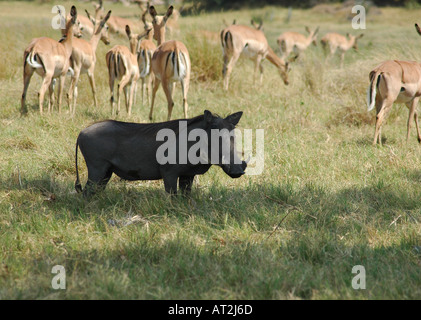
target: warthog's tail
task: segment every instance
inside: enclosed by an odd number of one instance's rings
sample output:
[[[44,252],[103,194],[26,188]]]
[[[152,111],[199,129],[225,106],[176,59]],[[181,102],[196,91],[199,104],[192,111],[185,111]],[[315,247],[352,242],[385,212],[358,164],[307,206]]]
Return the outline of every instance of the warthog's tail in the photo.
[[[76,143],[75,154],[75,161],[76,175],[75,190],[79,193],[83,192],[82,191],[82,186],[80,182],[78,168],[78,139]]]

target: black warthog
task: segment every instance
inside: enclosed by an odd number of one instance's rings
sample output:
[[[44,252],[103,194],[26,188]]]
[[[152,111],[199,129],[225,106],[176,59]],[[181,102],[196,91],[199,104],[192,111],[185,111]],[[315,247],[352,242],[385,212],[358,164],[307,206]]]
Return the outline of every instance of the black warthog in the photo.
[[[104,189],[113,173],[125,180],[154,180],[163,179],[166,191],[173,194],[177,194],[177,180],[181,191],[185,194],[190,193],[194,176],[206,173],[212,164],[218,164],[231,178],[237,178],[243,175],[247,166],[246,162],[239,159],[235,146],[234,130],[242,115],[241,111],[222,118],[206,110],[204,114],[190,119],[182,119],[159,123],[142,124],[121,122],[110,120],[96,123],[81,131],[77,139],[75,160],[76,164],[76,180],[75,187],[78,192],[82,192],[77,163],[78,145],[84,157],[88,171],[88,180],[83,192],[85,196],[95,193],[95,189]]]

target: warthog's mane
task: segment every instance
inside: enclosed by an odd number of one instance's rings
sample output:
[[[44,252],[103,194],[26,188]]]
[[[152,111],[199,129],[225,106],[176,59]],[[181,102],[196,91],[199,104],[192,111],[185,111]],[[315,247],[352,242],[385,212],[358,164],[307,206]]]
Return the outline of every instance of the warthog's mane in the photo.
[[[94,124],[105,122],[111,122],[115,125],[124,130],[130,131],[144,135],[149,135],[155,137],[157,133],[162,129],[168,129],[173,130],[177,135],[179,130],[179,121],[187,121],[187,127],[204,121],[204,114],[189,119],[178,119],[164,122],[152,123],[141,123],[125,122],[114,120],[106,120],[95,122]],[[217,114],[212,114],[215,120],[220,118]]]

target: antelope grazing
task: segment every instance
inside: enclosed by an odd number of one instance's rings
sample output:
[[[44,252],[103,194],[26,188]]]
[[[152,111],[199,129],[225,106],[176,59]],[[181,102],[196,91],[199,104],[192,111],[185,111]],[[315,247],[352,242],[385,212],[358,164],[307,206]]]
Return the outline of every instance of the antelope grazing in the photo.
[[[59,83],[58,106],[59,112],[61,112],[61,102],[65,79],[67,73],[70,65],[70,57],[72,53],[73,35],[73,26],[75,25],[77,17],[77,10],[73,5],[70,12],[70,18],[66,23],[66,36],[62,43],[50,38],[44,37],[33,39],[29,46],[25,49],[24,56],[23,81],[24,85],[21,103],[21,113],[25,112],[25,105],[26,95],[30,80],[35,70],[43,79],[39,94],[39,109],[41,114],[43,111],[43,105],[45,92],[49,87],[50,98],[48,108],[49,113],[54,102],[54,84],[53,79],[59,77]]]
[[[130,28],[127,24],[126,29],[126,33],[129,39],[131,49],[129,49],[125,46],[117,45],[108,51],[106,55],[106,61],[109,73],[109,83],[111,94],[111,99],[110,99],[112,114],[114,114],[114,83],[116,79],[120,80],[117,92],[117,115],[120,111],[120,96],[124,90],[126,106],[126,111],[130,117],[133,102],[136,83],[140,76],[136,53],[137,43],[141,38],[146,36],[148,31],[141,35],[136,35],[132,33]]]
[[[376,123],[373,144],[382,144],[381,137],[381,127],[384,120],[391,109],[394,102],[401,103],[405,103],[409,110],[409,115],[407,123],[407,135],[406,139],[408,142],[413,119],[416,125],[418,142],[421,143],[421,136],[418,123],[418,114],[416,109],[421,95],[421,66],[418,62],[408,61],[389,60],[382,63],[371,71],[369,75],[370,83],[367,93],[367,103],[369,112],[376,106]],[[421,36],[421,31],[418,25],[415,25],[417,31]]]
[[[165,15],[158,15],[154,7],[150,6],[149,12],[153,19],[154,37],[158,44],[158,46],[153,55],[151,64],[153,72],[155,76],[155,81],[152,93],[152,100],[149,118],[152,121],[153,109],[155,100],[155,96],[161,82],[168,102],[168,115],[167,119],[170,120],[174,103],[172,97],[172,93],[176,82],[179,81],[181,85],[183,100],[184,117],[187,118],[188,103],[187,102],[187,95],[189,87],[191,64],[188,50],[182,42],[173,40],[165,41],[165,26],[168,19],[173,12],[173,6],[169,7]]]
[[[305,30],[310,34],[307,37],[297,32],[285,32],[278,37],[277,42],[278,45],[282,54],[281,57],[285,59],[290,56],[291,53],[294,52],[296,56],[296,58],[312,44],[317,47],[317,35],[319,30],[318,26],[314,31],[305,26]]]
[[[289,84],[288,79],[289,64],[277,56],[269,45],[263,31],[243,25],[232,25],[222,31],[220,36],[223,52],[223,73],[224,89],[228,90],[230,76],[233,68],[241,55],[250,59],[255,62],[254,81],[255,82],[258,70],[260,70],[260,81],[262,84],[263,78],[263,67],[261,64],[264,59],[268,59],[272,64],[276,66],[286,86]]]
[[[103,20],[97,25],[96,20],[92,20],[94,32],[90,40],[88,41],[81,39],[74,39],[71,58],[71,66],[73,70],[73,75],[68,95],[70,112],[74,114],[76,110],[77,90],[77,85],[80,74],[87,73],[93,94],[95,109],[98,106],[96,92],[94,73],[96,62],[96,51],[99,41],[102,40],[107,46],[110,42],[108,32],[108,26],[105,25],[110,16],[112,11],[109,11]],[[90,19],[90,14],[86,11],[86,12]]]
[[[143,40],[139,44],[138,51],[138,62],[140,73],[141,82],[142,98],[142,105],[144,105],[144,97],[146,92],[147,104],[150,105],[150,99],[151,87],[154,77],[151,66],[152,57],[156,49],[156,45],[153,41],[153,37],[154,33],[152,24],[146,21],[146,15],[149,10],[145,10],[142,16],[142,20],[144,24],[144,28],[147,33],[148,31],[148,36]],[[136,98],[136,92],[135,95]]]
[[[125,34],[126,26],[127,25],[129,26],[131,31],[133,32],[137,32],[141,30],[140,25],[139,23],[134,22],[131,20],[123,18],[114,15],[109,18],[107,24],[109,27],[109,32],[116,34],[123,35]],[[93,5],[95,9],[96,13],[96,18],[104,19],[105,13],[103,5],[103,1],[101,0],[98,4],[94,3]]]
[[[321,43],[326,55],[326,59],[331,58],[335,53],[338,49],[340,53],[340,64],[342,68],[345,52],[352,48],[358,51],[357,40],[363,37],[364,34],[360,34],[359,36],[354,36],[347,33],[347,37],[336,33],[328,33],[321,39]]]

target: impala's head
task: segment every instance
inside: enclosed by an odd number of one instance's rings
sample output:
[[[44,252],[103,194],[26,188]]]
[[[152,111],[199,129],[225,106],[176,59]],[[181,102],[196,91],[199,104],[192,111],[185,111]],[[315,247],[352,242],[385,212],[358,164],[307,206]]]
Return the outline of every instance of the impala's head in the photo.
[[[71,13],[69,14],[65,20],[66,22],[66,27],[65,29],[61,29],[61,32],[64,37],[67,35],[67,30],[68,30],[72,29],[73,33],[74,36],[78,38],[82,37],[82,32],[83,28],[80,22],[77,18],[77,12],[75,7],[73,6],[71,10]],[[63,14],[64,13],[60,10],[60,6],[57,6],[58,14],[60,15],[61,19],[64,19]],[[72,16],[72,12],[73,12],[74,16]],[[73,10],[74,7],[74,11],[72,11]]]
[[[151,30],[152,29],[147,30],[141,34],[138,34],[132,33],[130,28],[129,25],[126,25],[126,28],[125,28],[127,36],[128,36],[130,45],[130,49],[133,54],[137,53],[139,50],[139,46],[141,39],[147,36]]]
[[[109,45],[110,43],[109,28],[107,24],[106,23],[110,17],[111,13],[111,9],[105,17],[101,20],[99,24],[97,24],[97,20],[91,16],[87,10],[85,10],[86,14],[93,24],[94,28],[94,33],[95,35],[100,34],[100,39],[104,44]]]
[[[415,27],[417,32],[421,37],[421,30],[417,23],[415,23]]]
[[[146,31],[150,30],[149,33],[150,40],[152,40],[151,36],[155,35],[154,34],[153,30],[152,32],[153,27],[152,23],[151,23],[146,20],[146,16],[148,12],[148,10],[145,10],[142,15],[142,21],[144,25],[144,30]]]
[[[100,0],[99,3],[93,3],[93,6],[95,10],[95,18],[98,19],[103,17],[104,15],[104,11],[103,2],[104,1]]]
[[[174,10],[173,6],[170,6],[167,11],[165,15],[158,15],[153,5],[149,7],[149,12],[153,19],[152,21],[154,32],[154,39],[159,42],[161,41],[163,42],[165,38],[165,26],[169,17],[171,16]]]
[[[263,30],[263,21],[262,21],[258,24],[252,19],[251,21],[251,25],[257,30]],[[233,24],[235,24],[234,22]],[[235,23],[235,20],[234,21]]]
[[[358,51],[358,47],[357,40],[363,37],[364,34],[360,34],[359,36],[354,36],[348,33],[347,32],[347,36],[352,43],[353,41],[353,45],[352,48],[356,51]]]
[[[283,64],[278,68],[281,78],[282,78],[285,85],[289,85],[288,74],[290,71],[290,64],[287,60],[286,62],[282,61]]]

